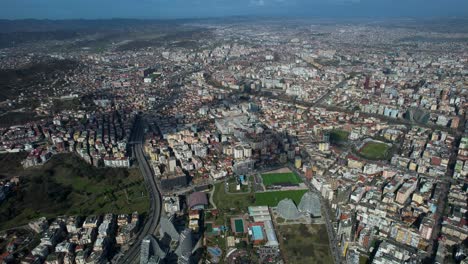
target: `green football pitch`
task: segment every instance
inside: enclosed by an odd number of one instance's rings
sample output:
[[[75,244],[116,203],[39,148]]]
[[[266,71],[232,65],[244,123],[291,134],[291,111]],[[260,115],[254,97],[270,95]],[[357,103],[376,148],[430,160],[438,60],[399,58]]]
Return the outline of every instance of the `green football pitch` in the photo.
[[[308,191],[304,189],[305,190],[295,190],[279,191],[267,192],[255,193],[255,205],[263,206],[267,206],[276,207],[279,202],[280,201],[286,198],[289,198],[293,200],[296,204],[297,205],[300,203],[302,196]]]
[[[279,173],[263,174],[261,175],[263,180],[264,185],[267,186],[284,183],[295,184],[301,183],[302,181],[299,176],[291,172],[287,172],[289,173]]]

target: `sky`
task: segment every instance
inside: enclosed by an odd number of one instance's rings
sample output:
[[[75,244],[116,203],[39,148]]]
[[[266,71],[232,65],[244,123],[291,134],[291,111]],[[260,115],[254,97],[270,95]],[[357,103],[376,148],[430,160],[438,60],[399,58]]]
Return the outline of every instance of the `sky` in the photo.
[[[27,18],[48,19],[92,19],[115,18],[154,18],[158,19],[219,17],[232,16],[273,16],[290,17],[359,18],[367,17],[376,18],[414,17],[468,17],[468,0],[0,0],[0,19],[23,19]]]

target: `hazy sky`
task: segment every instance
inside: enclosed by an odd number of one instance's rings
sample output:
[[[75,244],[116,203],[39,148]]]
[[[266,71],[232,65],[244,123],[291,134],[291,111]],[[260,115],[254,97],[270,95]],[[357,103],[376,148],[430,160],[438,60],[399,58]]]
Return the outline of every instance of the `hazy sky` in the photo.
[[[0,0],[0,18],[7,19],[38,18],[63,19],[78,18],[177,18],[210,17],[241,15],[321,17],[429,17],[468,16],[468,0]]]

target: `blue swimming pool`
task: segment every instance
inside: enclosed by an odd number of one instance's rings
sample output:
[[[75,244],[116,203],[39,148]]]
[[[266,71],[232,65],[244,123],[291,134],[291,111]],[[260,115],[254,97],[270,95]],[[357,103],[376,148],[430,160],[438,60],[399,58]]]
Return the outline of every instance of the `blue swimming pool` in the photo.
[[[261,226],[253,226],[252,228],[252,232],[253,240],[263,240],[264,238],[263,231]]]
[[[207,249],[210,254],[216,257],[220,257],[222,253],[222,250],[220,248],[216,247],[208,247]]]

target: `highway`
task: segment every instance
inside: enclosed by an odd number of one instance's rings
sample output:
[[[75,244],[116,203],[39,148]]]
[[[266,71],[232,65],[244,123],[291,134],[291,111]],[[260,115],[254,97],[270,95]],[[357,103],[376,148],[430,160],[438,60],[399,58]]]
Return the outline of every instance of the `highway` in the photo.
[[[136,118],[135,124],[130,142],[132,145],[132,152],[138,162],[139,168],[146,184],[150,198],[150,208],[146,219],[140,232],[135,239],[132,245],[117,262],[119,263],[139,263],[140,249],[141,242],[146,235],[151,234],[156,234],[160,219],[162,204],[161,194],[158,188],[155,178],[148,161],[144,155],[143,146],[144,131],[141,117]]]
[[[141,242],[146,235],[151,234],[156,235],[162,211],[162,198],[161,193],[155,179],[154,174],[143,150],[144,130],[143,121],[141,115],[137,115],[129,142],[131,145],[132,152],[138,163],[141,173],[144,178],[150,198],[150,208],[142,229],[135,239],[134,242],[128,250],[118,259],[117,263],[127,264],[128,263],[139,263],[140,251]],[[178,95],[178,93],[173,93],[156,105],[154,109],[160,109],[162,106],[171,104]],[[196,71],[181,72],[171,77],[171,83],[180,83],[180,79],[182,79],[186,76]]]

